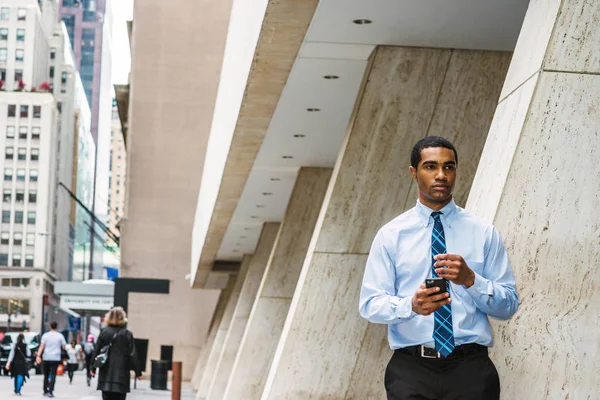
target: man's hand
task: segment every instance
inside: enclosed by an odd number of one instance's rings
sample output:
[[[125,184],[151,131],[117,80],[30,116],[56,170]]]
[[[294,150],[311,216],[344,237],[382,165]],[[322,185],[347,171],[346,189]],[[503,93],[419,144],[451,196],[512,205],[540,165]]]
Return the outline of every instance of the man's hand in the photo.
[[[10,369],[11,363],[10,361],[6,364],[5,368],[8,372]]]
[[[40,356],[37,356],[36,359],[36,363],[37,365],[41,365],[42,364],[42,360]]]
[[[471,287],[474,283],[475,279],[475,274],[468,266],[465,261],[460,255],[448,254],[439,254],[434,257],[436,261],[434,265],[437,269],[435,270],[439,277],[444,278],[458,285],[463,285],[467,288]]]
[[[451,301],[447,292],[439,294],[434,294],[440,291],[439,287],[427,288],[423,283],[416,292],[412,299],[412,310],[416,313],[422,315],[429,315],[442,306],[450,303]]]

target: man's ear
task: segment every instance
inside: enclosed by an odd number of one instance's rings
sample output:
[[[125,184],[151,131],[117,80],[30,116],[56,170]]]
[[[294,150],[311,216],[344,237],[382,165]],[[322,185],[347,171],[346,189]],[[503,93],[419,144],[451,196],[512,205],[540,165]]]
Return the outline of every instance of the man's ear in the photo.
[[[412,176],[415,181],[417,180],[417,175],[416,177],[417,171],[412,165],[411,167],[410,165],[409,170]]]

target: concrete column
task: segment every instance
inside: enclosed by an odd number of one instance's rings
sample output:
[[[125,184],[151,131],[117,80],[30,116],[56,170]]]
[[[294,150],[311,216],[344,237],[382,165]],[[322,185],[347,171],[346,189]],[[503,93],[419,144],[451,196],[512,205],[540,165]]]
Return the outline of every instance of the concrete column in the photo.
[[[215,321],[214,325],[209,334],[206,345],[199,359],[195,373],[196,381],[194,384],[197,391],[197,398],[201,399],[206,397],[212,381],[223,343],[231,322],[235,308],[238,302],[241,291],[248,269],[252,256],[246,254],[242,260],[239,271],[236,276],[231,277],[228,286],[224,292],[229,292],[223,313],[219,321]]]
[[[415,204],[417,195],[408,170],[411,147],[417,140],[428,135],[446,136],[458,147],[460,184],[456,188],[456,201],[464,204],[494,111],[510,58],[508,53],[409,48],[379,47],[376,52],[352,128],[340,153],[283,331],[263,393],[262,399],[370,399],[385,398],[383,383],[384,368],[391,354],[386,339],[386,326],[369,324],[358,315],[358,299],[364,267],[373,237],[381,226]]]
[[[286,212],[272,258],[268,266],[240,346],[224,398],[229,399],[260,399],[267,376],[283,327],[296,286],[331,175],[332,168],[302,168],[299,173]]]
[[[206,398],[210,400],[222,400],[228,380],[231,374],[234,361],[253,306],[255,302],[257,293],[273,250],[280,227],[280,223],[265,223],[255,252],[249,264],[248,269],[232,319],[223,344]]]
[[[468,203],[468,209],[493,222],[504,236],[514,270],[521,301],[520,309],[511,321],[494,324],[496,342],[491,354],[500,372],[503,399],[578,399],[597,398],[600,388],[598,355],[600,324],[600,292],[597,287],[600,280],[600,224],[597,211],[600,197],[600,133],[600,1],[532,0],[529,7]]]

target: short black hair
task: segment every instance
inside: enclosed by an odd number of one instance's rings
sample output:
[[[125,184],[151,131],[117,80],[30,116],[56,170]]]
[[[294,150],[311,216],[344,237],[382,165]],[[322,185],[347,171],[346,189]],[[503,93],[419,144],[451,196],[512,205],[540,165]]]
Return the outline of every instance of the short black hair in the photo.
[[[442,137],[438,136],[428,136],[418,141],[413,147],[411,154],[411,166],[417,170],[418,165],[421,160],[421,151],[426,148],[437,147],[441,147],[449,149],[454,152],[456,164],[458,165],[458,157],[457,152],[453,144],[448,140]]]
[[[58,325],[57,326],[57,322],[55,321],[51,322],[50,325],[51,329],[56,330]]]

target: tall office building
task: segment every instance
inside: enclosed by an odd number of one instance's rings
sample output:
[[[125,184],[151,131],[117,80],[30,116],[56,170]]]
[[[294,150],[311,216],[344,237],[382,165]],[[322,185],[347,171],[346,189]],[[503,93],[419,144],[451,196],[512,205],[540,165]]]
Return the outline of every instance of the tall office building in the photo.
[[[78,143],[91,136],[87,102],[76,99],[78,93],[83,96],[83,87],[75,68],[73,55],[67,40],[65,25],[57,23],[58,2],[50,0],[3,0],[0,4],[0,69],[3,81],[0,93],[0,160],[3,169],[2,186],[2,218],[0,228],[0,276],[3,280],[0,298],[0,330],[26,327],[35,331],[41,331],[44,319],[59,319],[65,316],[58,308],[58,298],[53,295],[53,282],[70,279],[74,249],[74,211],[71,198],[64,187],[76,192],[74,160],[78,158]],[[44,297],[55,307],[44,307]]]
[[[91,127],[92,135],[96,144],[97,156],[95,176],[95,204],[91,210],[102,220],[106,220],[107,216],[105,212],[108,203],[109,191],[109,173],[112,119],[111,118],[112,109],[111,54],[111,37],[112,27],[110,6],[108,0],[60,0],[60,18],[65,24],[73,51],[75,60],[91,110]],[[90,276],[98,277],[102,275],[104,245],[105,239],[100,228],[94,226],[94,230],[99,234],[93,242],[93,260],[90,256],[90,262],[94,265],[93,272]]]

